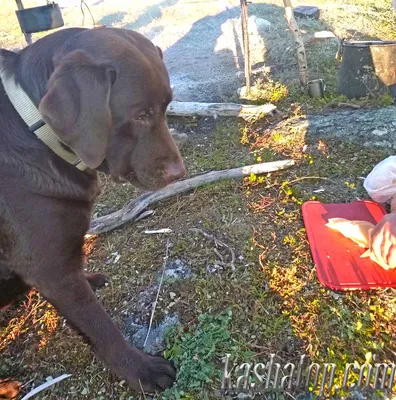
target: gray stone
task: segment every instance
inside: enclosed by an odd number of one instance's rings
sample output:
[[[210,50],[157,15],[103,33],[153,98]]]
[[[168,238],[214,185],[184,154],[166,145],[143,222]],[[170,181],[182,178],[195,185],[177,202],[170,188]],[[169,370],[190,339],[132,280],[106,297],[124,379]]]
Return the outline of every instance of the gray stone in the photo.
[[[215,263],[216,264],[212,265],[208,264],[206,267],[206,271],[210,274],[223,271],[223,267]]]
[[[244,82],[245,78],[245,75],[243,71],[237,71],[235,75],[236,77],[241,83]]]
[[[183,260],[179,259],[169,259],[166,265],[164,273],[164,277],[174,279],[185,279],[189,278],[193,276],[193,274],[188,266]]]
[[[254,16],[250,16],[248,20],[249,27],[249,31],[251,31],[250,26],[250,24],[254,24],[256,27],[258,32],[265,32],[270,30],[272,25],[271,22],[265,19],[257,17],[253,15]]]
[[[154,327],[152,327],[145,347],[144,344],[148,332],[149,326],[136,323],[133,317],[128,318],[125,322],[124,329],[126,339],[138,348],[143,349],[147,352],[154,355],[159,353],[165,349],[165,336],[167,331],[171,328],[178,326],[180,322],[178,315],[167,315],[161,322]]]
[[[372,134],[378,136],[382,136],[388,134],[388,130],[386,129],[376,129],[372,131]]]
[[[299,119],[291,124],[294,128],[306,130],[307,137],[311,136],[334,137],[342,138],[348,141],[352,141],[362,143],[366,147],[371,147],[376,146],[386,148],[393,148],[396,144],[396,135],[391,134],[395,129],[392,123],[396,117],[396,108],[392,106],[387,107],[365,110],[339,111],[326,114],[308,115]],[[387,140],[379,140],[378,135],[372,134],[374,130],[391,133],[386,136]]]

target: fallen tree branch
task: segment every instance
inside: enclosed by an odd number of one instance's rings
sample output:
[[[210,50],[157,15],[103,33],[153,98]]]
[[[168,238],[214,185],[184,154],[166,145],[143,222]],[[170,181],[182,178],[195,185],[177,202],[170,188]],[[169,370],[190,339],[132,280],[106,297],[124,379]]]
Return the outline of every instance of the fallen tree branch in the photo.
[[[128,222],[135,220],[149,205],[176,195],[189,191],[205,184],[225,179],[236,179],[245,177],[251,174],[261,174],[285,169],[295,164],[294,160],[284,160],[280,161],[256,164],[227,170],[214,171],[188,179],[171,184],[164,188],[155,192],[149,192],[142,195],[127,204],[119,210],[110,214],[93,219],[88,234],[94,235],[108,232]]]
[[[193,116],[234,117],[238,117],[249,120],[249,119],[263,115],[273,115],[277,112],[277,108],[274,104],[254,105],[245,105],[233,103],[208,103],[186,102],[178,102],[174,101],[169,104],[167,111],[167,116],[175,116],[184,117]]]

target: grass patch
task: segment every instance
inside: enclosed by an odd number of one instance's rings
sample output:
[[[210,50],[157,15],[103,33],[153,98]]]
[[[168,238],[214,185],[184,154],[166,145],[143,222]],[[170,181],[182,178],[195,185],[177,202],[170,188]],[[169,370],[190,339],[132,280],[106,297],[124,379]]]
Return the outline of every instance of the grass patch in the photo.
[[[165,356],[173,361],[178,370],[177,386],[166,391],[163,396],[165,398],[175,399],[183,397],[186,392],[201,392],[205,384],[210,384],[213,380],[213,376],[217,375],[220,379],[219,373],[220,369],[216,369],[219,360],[225,353],[228,348],[228,344],[231,337],[229,329],[229,325],[232,318],[232,312],[230,309],[220,314],[215,316],[206,313],[199,316],[197,327],[186,332],[174,330],[168,333],[168,348],[165,352]]]

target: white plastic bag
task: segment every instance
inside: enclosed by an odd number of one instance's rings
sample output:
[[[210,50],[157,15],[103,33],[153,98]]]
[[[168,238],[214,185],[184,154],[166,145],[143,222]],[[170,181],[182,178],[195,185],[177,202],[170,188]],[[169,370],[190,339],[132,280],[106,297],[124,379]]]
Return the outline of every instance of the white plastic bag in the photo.
[[[396,156],[390,156],[375,166],[374,168],[366,178],[364,182],[364,186],[366,190],[372,199],[377,202],[382,203],[386,202],[396,195]]]

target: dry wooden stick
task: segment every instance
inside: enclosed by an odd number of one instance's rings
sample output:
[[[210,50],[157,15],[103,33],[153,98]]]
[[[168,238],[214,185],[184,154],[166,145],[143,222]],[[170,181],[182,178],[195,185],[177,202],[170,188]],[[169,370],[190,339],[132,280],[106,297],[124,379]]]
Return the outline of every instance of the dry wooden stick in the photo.
[[[92,235],[108,232],[128,222],[135,220],[149,205],[176,195],[189,191],[205,184],[225,179],[239,179],[254,174],[261,174],[285,169],[295,164],[295,160],[284,160],[278,161],[251,165],[232,169],[211,172],[171,184],[164,188],[155,192],[149,192],[128,203],[121,209],[108,215],[99,217],[92,220],[90,229],[88,233]]]
[[[283,0],[284,5],[285,9],[285,15],[289,26],[294,38],[297,50],[297,56],[299,67],[299,75],[301,84],[306,85],[308,81],[308,70],[307,61],[304,43],[299,29],[298,25],[294,16],[293,8],[290,0]]]

